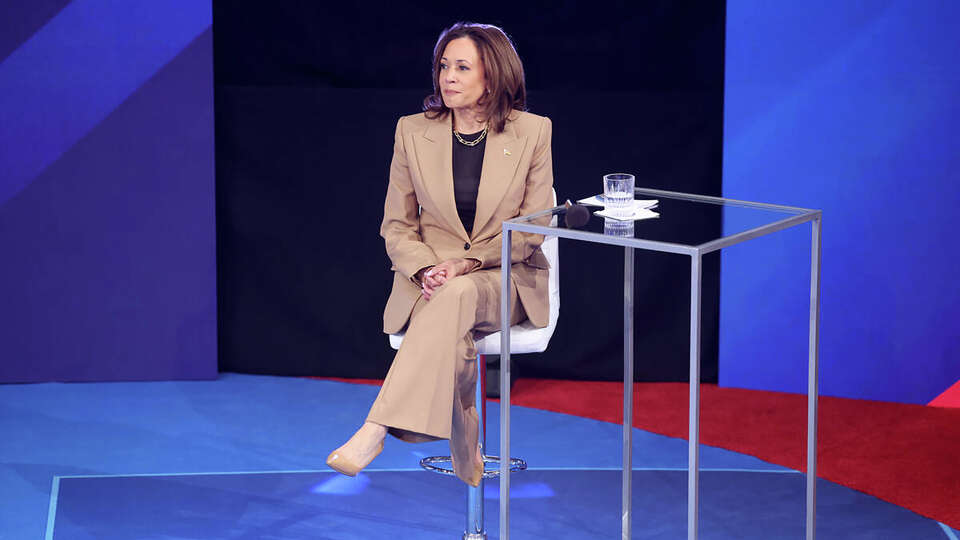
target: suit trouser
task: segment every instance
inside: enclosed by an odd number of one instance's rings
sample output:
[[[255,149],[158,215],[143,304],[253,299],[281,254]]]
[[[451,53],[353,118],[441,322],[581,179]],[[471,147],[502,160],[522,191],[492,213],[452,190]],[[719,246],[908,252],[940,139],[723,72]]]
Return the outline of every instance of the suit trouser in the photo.
[[[466,481],[472,474],[471,467],[479,439],[479,418],[475,401],[475,388],[477,376],[475,338],[500,330],[500,301],[501,273],[499,269],[484,269],[448,280],[427,301],[421,296],[414,306],[403,342],[394,359],[377,398],[366,420],[387,426],[390,434],[408,442],[421,442],[448,438],[457,476]],[[516,287],[511,281],[511,326],[524,319],[525,314],[518,300]]]

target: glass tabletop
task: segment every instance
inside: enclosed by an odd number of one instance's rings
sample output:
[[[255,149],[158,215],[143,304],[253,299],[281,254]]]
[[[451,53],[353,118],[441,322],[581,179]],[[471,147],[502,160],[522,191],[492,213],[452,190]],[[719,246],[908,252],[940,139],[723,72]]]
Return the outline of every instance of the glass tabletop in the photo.
[[[567,208],[563,205],[528,216],[521,216],[505,222],[510,229],[569,237],[595,242],[642,247],[650,247],[654,244],[690,249],[670,249],[666,251],[692,251],[707,252],[815,219],[822,213],[818,210],[642,188],[636,188],[635,200],[657,200],[657,206],[651,209],[658,216],[645,219],[622,221],[595,215],[604,207],[588,205],[589,219],[582,227],[569,227],[566,221]]]

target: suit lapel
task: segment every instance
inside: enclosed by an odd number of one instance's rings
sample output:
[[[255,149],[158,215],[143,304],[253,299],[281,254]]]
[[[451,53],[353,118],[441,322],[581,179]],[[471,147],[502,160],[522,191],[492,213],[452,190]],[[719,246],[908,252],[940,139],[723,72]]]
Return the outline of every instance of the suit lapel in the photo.
[[[414,138],[418,162],[420,166],[422,178],[426,189],[436,206],[438,212],[453,231],[465,240],[469,238],[457,212],[454,191],[452,160],[452,131],[451,116],[449,113],[445,119],[434,122],[421,135]]]
[[[484,225],[491,219],[513,180],[526,142],[526,137],[519,137],[512,122],[508,122],[503,132],[499,133],[488,132],[485,148],[474,222],[472,232],[475,238]]]

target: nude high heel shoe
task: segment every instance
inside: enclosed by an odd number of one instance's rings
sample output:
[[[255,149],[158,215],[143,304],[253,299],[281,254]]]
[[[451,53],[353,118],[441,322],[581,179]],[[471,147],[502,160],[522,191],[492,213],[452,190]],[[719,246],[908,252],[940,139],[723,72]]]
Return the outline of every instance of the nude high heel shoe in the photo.
[[[353,477],[360,471],[370,464],[382,451],[385,445],[381,440],[376,449],[364,459],[351,458],[347,452],[345,452],[346,444],[335,450],[329,455],[326,461],[327,466],[342,474]]]
[[[367,422],[342,446],[331,452],[327,459],[327,466],[341,474],[349,476],[355,476],[374,460],[383,450],[383,439],[386,435],[386,430],[381,426]],[[369,446],[370,437],[380,437],[376,448],[365,454],[357,451],[356,446],[365,447],[365,443]],[[381,433],[375,433],[378,428]]]

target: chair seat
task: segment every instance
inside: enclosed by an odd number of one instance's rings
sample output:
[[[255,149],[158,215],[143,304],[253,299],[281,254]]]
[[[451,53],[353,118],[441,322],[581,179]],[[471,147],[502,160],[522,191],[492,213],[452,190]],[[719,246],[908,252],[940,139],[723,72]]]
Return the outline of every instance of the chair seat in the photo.
[[[510,348],[511,354],[537,353],[545,351],[555,329],[555,323],[543,328],[536,328],[528,319],[510,328]],[[501,332],[495,332],[484,337],[476,342],[477,354],[486,355],[499,355],[501,348]],[[399,349],[405,333],[399,333],[389,335],[390,344],[393,349]]]

